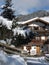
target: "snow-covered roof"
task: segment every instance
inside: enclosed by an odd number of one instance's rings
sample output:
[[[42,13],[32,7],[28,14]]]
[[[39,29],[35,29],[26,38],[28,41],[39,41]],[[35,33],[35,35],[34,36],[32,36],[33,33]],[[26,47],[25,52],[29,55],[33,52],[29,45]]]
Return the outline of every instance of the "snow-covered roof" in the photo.
[[[41,17],[40,19],[48,23],[49,23],[49,17]]]
[[[22,21],[20,22],[15,22],[18,24],[23,24],[25,22]]]
[[[17,22],[17,24],[25,24],[38,19],[42,20],[49,24],[49,17],[36,17],[29,20],[20,22]]]
[[[25,24],[31,22],[29,21],[33,21],[39,18],[37,17],[26,21],[18,22],[16,23],[19,24]]]
[[[30,24],[29,26],[33,26],[38,27],[39,25],[34,24]]]
[[[1,15],[0,18],[0,25],[2,22],[2,25],[4,25],[9,29],[11,29],[12,25],[12,21],[8,21],[10,20],[3,18]]]

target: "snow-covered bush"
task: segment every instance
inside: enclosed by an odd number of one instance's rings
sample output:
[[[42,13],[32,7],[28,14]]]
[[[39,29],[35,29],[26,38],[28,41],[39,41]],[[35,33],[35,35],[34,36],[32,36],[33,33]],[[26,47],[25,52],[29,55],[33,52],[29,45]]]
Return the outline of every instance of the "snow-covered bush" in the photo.
[[[12,27],[12,21],[8,21],[10,20],[3,18],[1,15],[0,17],[0,24],[2,24],[2,26],[6,26],[8,28],[6,29],[11,29]]]
[[[26,44],[26,43],[30,42],[33,37],[33,33],[32,32],[29,28],[19,27],[18,28],[14,28],[13,31],[14,32],[13,37],[11,44],[13,44],[17,46],[18,45]]]
[[[6,44],[6,41],[2,40],[0,40],[0,43]]]
[[[6,41],[3,43],[6,43],[5,42],[10,44],[11,42],[12,30],[11,31],[12,25],[12,21],[8,21],[10,20],[3,18],[1,15],[0,18],[0,40],[2,40],[2,41],[0,41],[2,44],[3,40]]]
[[[15,36],[17,32],[18,36],[20,33],[22,37],[23,36],[26,37],[26,33],[28,37],[30,35],[28,34],[32,31],[28,28],[29,29],[24,29],[24,31],[22,26],[22,28],[18,27],[18,28],[13,29],[14,35]]]
[[[1,29],[0,32],[1,36],[0,37],[1,37],[3,38],[1,39],[6,41],[6,43],[10,44],[10,43],[15,45],[16,43],[16,45],[19,44],[17,45],[28,43],[31,39],[33,36],[33,35],[32,31],[28,28],[24,26],[25,27],[18,27],[20,26],[13,28],[12,27],[13,23],[12,25],[13,21],[8,21],[10,20],[3,18],[1,15],[0,17],[0,25]]]

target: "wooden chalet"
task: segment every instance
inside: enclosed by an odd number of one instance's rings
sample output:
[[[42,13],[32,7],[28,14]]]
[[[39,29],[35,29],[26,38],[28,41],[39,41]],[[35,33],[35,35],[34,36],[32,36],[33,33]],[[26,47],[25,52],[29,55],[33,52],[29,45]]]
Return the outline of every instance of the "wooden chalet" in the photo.
[[[21,22],[17,22],[19,26],[27,26],[32,30],[34,34],[36,34],[30,43],[27,44],[29,45],[26,45],[27,50],[29,47],[29,52],[32,47],[37,47],[35,48],[36,50],[36,54],[38,54],[38,56],[41,52],[42,46],[43,48],[44,43],[48,38],[49,40],[49,17],[39,17],[41,18],[37,17],[26,21]],[[31,47],[31,48],[30,49],[30,47]]]

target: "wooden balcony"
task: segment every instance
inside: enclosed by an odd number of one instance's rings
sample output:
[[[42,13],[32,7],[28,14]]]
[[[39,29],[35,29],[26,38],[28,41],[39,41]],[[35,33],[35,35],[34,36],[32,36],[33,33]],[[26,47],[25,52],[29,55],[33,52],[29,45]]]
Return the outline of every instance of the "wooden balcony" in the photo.
[[[49,30],[32,30],[35,32],[39,32],[43,33],[46,32],[44,33],[49,33]]]
[[[38,33],[35,35],[40,36],[49,36],[49,30],[32,30],[34,33]]]
[[[39,45],[39,46],[44,44],[45,41],[43,40],[37,40],[33,39],[30,43],[29,42],[27,46],[38,45]]]

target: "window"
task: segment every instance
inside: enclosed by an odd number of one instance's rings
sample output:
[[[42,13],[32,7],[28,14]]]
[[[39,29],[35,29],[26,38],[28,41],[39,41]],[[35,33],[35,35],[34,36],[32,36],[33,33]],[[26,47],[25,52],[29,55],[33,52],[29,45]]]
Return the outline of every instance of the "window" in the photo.
[[[45,40],[45,36],[43,36],[42,35],[41,40]]]
[[[38,27],[34,27],[34,30],[38,30],[40,28]]]
[[[36,37],[36,40],[40,40],[40,37]]]

